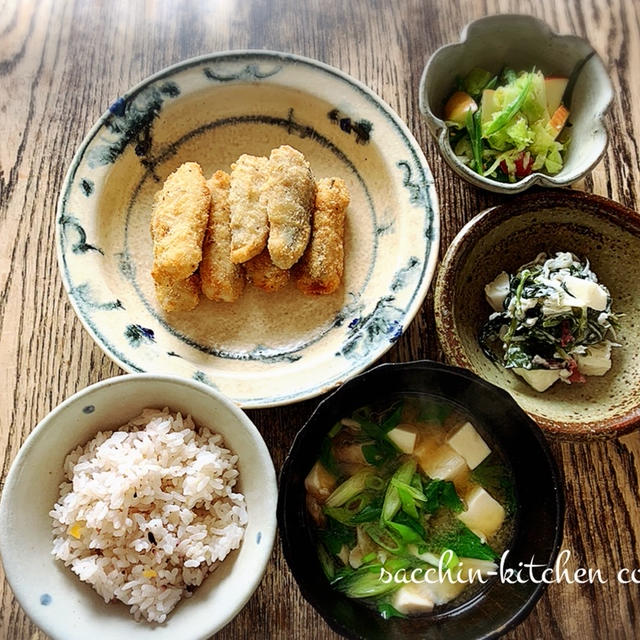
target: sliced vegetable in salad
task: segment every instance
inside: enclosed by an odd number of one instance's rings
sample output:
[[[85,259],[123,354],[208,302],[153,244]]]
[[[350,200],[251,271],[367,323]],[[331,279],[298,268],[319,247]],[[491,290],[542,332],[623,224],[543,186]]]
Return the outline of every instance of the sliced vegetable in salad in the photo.
[[[557,252],[553,258],[541,253],[531,262],[524,265],[512,276],[503,271],[485,287],[486,299],[495,311],[482,329],[479,338],[480,344],[487,357],[520,375],[537,391],[544,391],[559,380],[569,384],[586,381],[585,376],[605,374],[611,368],[611,349],[615,344],[618,315],[613,312],[610,293],[590,268],[588,260],[581,260],[571,252]],[[498,356],[495,347],[500,347]]]
[[[456,90],[449,98],[444,107],[444,119],[449,127],[450,145],[459,159],[479,174],[505,182],[514,182],[536,171],[543,171],[551,175],[559,173],[563,166],[563,156],[568,140],[566,129],[569,114],[568,99],[569,78],[550,76],[546,77],[535,69],[518,73],[506,67],[496,76],[483,69],[474,68],[463,78],[458,78]]]
[[[499,454],[491,449],[471,422],[448,403],[420,396],[401,398],[384,407],[366,407],[343,419],[327,432],[319,457],[306,478],[307,508],[316,526],[318,558],[328,581],[335,588],[348,596],[370,604],[385,618],[427,612],[461,596],[472,584],[497,569],[496,560],[505,547],[516,508],[511,473]],[[417,578],[404,583],[392,578],[397,572]],[[433,578],[422,579],[430,569]],[[438,578],[438,567],[445,573]]]

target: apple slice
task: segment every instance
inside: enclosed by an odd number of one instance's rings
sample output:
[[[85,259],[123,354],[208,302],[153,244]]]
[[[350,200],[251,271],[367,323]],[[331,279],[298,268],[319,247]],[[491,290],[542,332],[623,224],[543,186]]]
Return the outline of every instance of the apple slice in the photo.
[[[554,113],[561,104],[563,95],[566,89],[568,82],[568,78],[562,77],[551,76],[545,78],[545,84],[547,107],[548,113]]]
[[[490,121],[497,108],[495,101],[495,95],[496,91],[491,89],[485,89],[483,92],[481,102],[481,120],[483,126]]]

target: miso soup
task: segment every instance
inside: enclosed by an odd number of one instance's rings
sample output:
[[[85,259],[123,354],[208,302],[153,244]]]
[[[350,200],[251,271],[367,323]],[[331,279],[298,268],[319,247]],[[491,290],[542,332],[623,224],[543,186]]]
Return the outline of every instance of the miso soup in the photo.
[[[465,413],[441,399],[425,396],[402,396],[382,406],[368,405],[341,419],[325,436],[320,454],[305,480],[307,509],[316,526],[318,556],[325,574],[334,589],[372,605],[385,617],[423,614],[467,599],[498,570],[497,563],[510,538],[515,510],[515,499],[511,471],[499,452],[494,450]]]

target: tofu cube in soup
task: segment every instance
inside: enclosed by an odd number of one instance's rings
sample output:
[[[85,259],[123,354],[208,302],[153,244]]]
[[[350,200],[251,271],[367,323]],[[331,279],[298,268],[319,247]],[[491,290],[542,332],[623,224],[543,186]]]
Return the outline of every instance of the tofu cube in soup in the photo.
[[[470,469],[475,469],[486,457],[490,455],[491,450],[481,436],[470,422],[466,422],[453,431],[447,438],[447,444],[461,456],[462,456]]]
[[[392,602],[392,606],[400,613],[405,615],[425,613],[430,612],[434,607],[434,603],[422,587],[422,584],[411,583],[401,586],[395,593]]]
[[[409,454],[413,453],[417,438],[417,430],[414,426],[406,424],[402,424],[390,430],[387,434],[387,437],[398,449],[404,453]]]
[[[318,460],[314,465],[305,480],[305,490],[320,502],[324,502],[333,491],[336,485],[336,478],[326,470],[324,466]]]
[[[485,489],[479,486],[476,486],[465,495],[465,502],[467,506],[467,510],[460,513],[457,516],[468,528],[475,532],[480,532],[487,538],[489,538],[498,531],[505,519],[505,511],[501,504],[494,499]]]
[[[462,456],[457,453],[453,448],[446,444],[444,444],[434,449],[428,445],[419,448],[416,454],[419,464],[425,474],[432,478],[447,480],[452,480],[458,476],[466,473],[468,469],[467,464]]]

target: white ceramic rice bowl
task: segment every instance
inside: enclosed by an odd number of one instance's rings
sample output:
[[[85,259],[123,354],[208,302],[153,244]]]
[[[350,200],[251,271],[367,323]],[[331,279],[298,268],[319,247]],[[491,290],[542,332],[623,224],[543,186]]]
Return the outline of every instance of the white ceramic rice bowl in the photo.
[[[59,405],[34,429],[14,460],[0,499],[0,553],[7,578],[20,604],[33,621],[53,639],[86,640],[99,634],[100,640],[132,640],[140,638],[193,640],[207,638],[227,624],[243,607],[259,584],[271,555],[276,527],[277,484],[273,464],[261,435],[244,413],[223,396],[204,384],[167,375],[139,374],[112,378],[86,388]],[[52,541],[52,522],[49,513],[58,497],[60,483],[64,480],[63,461],[73,448],[88,441],[99,431],[120,426],[136,416],[146,407],[164,408],[191,414],[198,426],[206,426],[223,436],[226,447],[238,454],[239,490],[245,495],[249,519],[241,549],[232,552],[190,597],[181,601],[162,625],[136,622],[125,604],[106,604],[96,592],[51,555]]]

